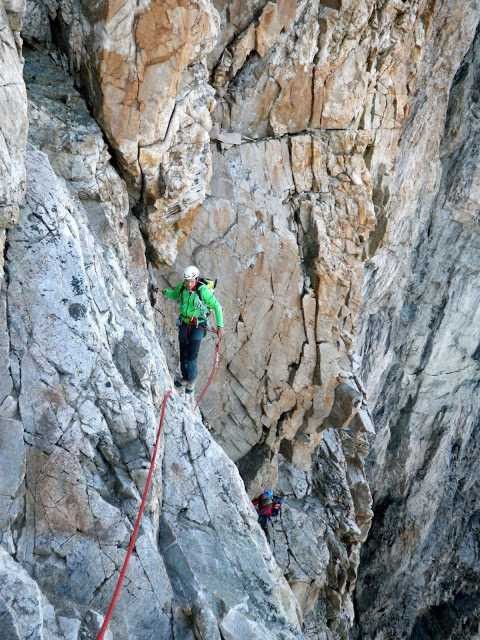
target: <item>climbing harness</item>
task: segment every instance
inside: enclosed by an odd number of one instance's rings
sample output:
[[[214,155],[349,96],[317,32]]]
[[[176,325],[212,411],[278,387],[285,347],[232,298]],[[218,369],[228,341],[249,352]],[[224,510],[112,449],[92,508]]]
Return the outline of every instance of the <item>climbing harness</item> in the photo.
[[[166,405],[168,400],[172,393],[172,390],[167,390],[164,395],[161,408],[161,412],[156,439],[150,462],[150,466],[142,496],[139,510],[136,518],[124,561],[120,571],[111,601],[108,608],[101,628],[97,636],[97,640],[103,640],[113,613],[115,607],[122,590],[123,583],[125,579],[129,561],[135,547],[142,517],[144,512],[149,491],[151,486],[156,465],[161,433],[166,411]]]

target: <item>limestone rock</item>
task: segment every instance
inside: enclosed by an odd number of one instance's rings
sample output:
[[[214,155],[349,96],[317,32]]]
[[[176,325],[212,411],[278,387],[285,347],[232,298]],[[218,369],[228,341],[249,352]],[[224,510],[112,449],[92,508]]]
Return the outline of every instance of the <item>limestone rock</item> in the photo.
[[[255,5],[217,2],[226,35],[209,60],[218,103],[214,116],[217,130],[241,134],[242,144],[214,149],[211,193],[193,224],[191,233],[179,255],[178,268],[155,274],[157,287],[177,281],[181,264],[196,262],[205,274],[221,277],[217,292],[226,309],[227,339],[221,375],[204,410],[216,438],[237,462],[252,495],[268,483],[280,485],[293,476],[302,500],[312,496],[312,483],[323,474],[336,450],[330,446],[323,462],[312,474],[312,461],[323,446],[329,426],[340,430],[341,451],[331,499],[326,491],[313,504],[311,518],[313,523],[328,500],[337,518],[341,518],[341,503],[349,504],[344,526],[345,538],[335,552],[345,560],[345,579],[342,571],[308,589],[309,576],[291,581],[308,616],[304,629],[314,637],[318,630],[346,638],[353,619],[352,596],[361,543],[365,540],[372,515],[370,494],[362,466],[374,428],[361,379],[353,376],[358,313],[361,304],[364,261],[382,243],[390,195],[395,185],[392,178],[403,129],[410,115],[419,78],[433,62],[432,46],[443,20],[427,3],[297,2],[296,12],[279,26],[280,3],[271,2]],[[174,312],[157,305],[159,323],[174,326]],[[203,377],[207,376],[212,352],[206,347]],[[468,29],[461,26],[454,34],[469,41]],[[175,349],[175,335],[162,329],[162,334]],[[448,85],[448,72],[440,66],[436,71]],[[404,225],[402,241],[408,243],[408,225]],[[318,542],[307,543],[305,557]],[[345,549],[355,541],[350,557]],[[449,46],[447,37],[438,47]]]
[[[256,38],[255,49],[261,57],[265,56],[275,43],[282,30],[288,27],[294,19],[296,11],[296,2],[292,0],[281,0],[278,2],[268,2],[265,6],[260,16],[255,34]]]
[[[212,194],[199,214],[181,253],[182,263],[190,263],[192,256],[204,273],[215,275],[215,263],[223,266],[217,292],[225,307],[229,335],[219,380],[206,407],[210,416],[223,416],[214,429],[234,460],[247,453],[262,437],[264,428],[274,429],[283,415],[282,434],[291,440],[303,424],[305,415],[315,402],[319,409],[312,416],[310,431],[314,431],[329,414],[338,372],[348,365],[348,353],[354,331],[354,316],[360,300],[362,245],[374,220],[368,171],[360,154],[366,143],[362,135],[334,133],[292,140],[292,154],[285,141],[245,144],[214,156],[216,171],[212,184]],[[324,151],[306,156],[299,151],[307,145]],[[339,312],[338,303],[340,290],[350,303]],[[326,385],[315,384],[314,375],[317,366]],[[315,261],[313,256],[321,242],[325,248],[322,257]],[[311,177],[308,186],[301,182],[308,172],[302,168],[305,162]],[[207,351],[203,376],[207,375],[211,358]],[[341,177],[336,172],[335,163],[344,163]],[[352,156],[343,155],[344,147],[349,148]]]
[[[22,26],[22,38],[29,44],[35,45],[41,43],[50,46],[52,41],[51,21],[55,20],[59,4],[58,0],[46,0],[42,3],[37,0],[26,0],[25,15]]]
[[[0,281],[3,276],[3,259],[5,236],[4,230],[17,222],[19,206],[23,200],[25,188],[25,176],[24,157],[28,124],[27,117],[25,87],[22,76],[22,65],[21,42],[19,34],[23,12],[23,2],[0,2],[0,111],[2,115],[0,119],[0,274]]]
[[[281,140],[236,145],[215,154],[212,193],[197,217],[190,235],[180,253],[179,265],[194,261],[206,275],[220,276],[217,291],[225,311],[227,334],[220,373],[204,402],[203,411],[217,440],[237,462],[252,498],[268,486],[278,486],[284,495],[296,497],[287,509],[283,527],[273,532],[274,553],[300,603],[305,629],[335,629],[339,637],[346,638],[353,619],[352,596],[361,543],[365,540],[372,514],[370,495],[362,465],[369,446],[362,434],[372,429],[364,394],[351,376],[343,383],[338,376],[350,366],[350,354],[360,300],[362,247],[374,222],[370,177],[362,155],[369,137],[364,134],[333,132]],[[333,500],[311,488],[327,476],[329,450],[319,457],[322,434],[328,427],[345,428],[345,453],[339,453],[338,473],[332,486]],[[156,308],[162,327],[171,326],[171,333],[162,332],[172,345],[171,368],[176,365],[175,306],[159,299]],[[201,364],[201,379],[206,379],[212,360],[212,347],[207,338]],[[156,274],[158,288],[176,282],[180,274],[165,272]],[[345,572],[327,577],[330,553],[334,565],[341,556]],[[288,554],[298,555],[303,572],[288,571]],[[340,543],[335,541],[339,532],[330,523],[343,518],[346,532]],[[347,515],[338,512],[338,493],[345,495],[349,505]],[[288,484],[293,476],[301,484],[293,491]],[[354,390],[352,394],[341,394],[342,387]],[[324,610],[328,592],[331,604]],[[322,461],[312,470],[313,459]],[[339,438],[336,447],[343,451]]]
[[[218,446],[204,429],[195,424],[189,414],[177,411],[175,429],[167,431],[164,464],[168,479],[164,486],[163,513],[160,525],[161,548],[172,583],[184,604],[193,602],[193,614],[198,637],[202,640],[217,637],[219,623],[222,630],[230,628],[232,619],[242,618],[243,622],[228,637],[242,638],[242,628],[250,629],[251,637],[266,639],[272,637],[300,638],[295,601],[286,582],[277,565],[257,523],[254,510],[243,490],[243,484],[233,463],[226,459]],[[225,510],[226,504],[233,504],[235,508]],[[214,471],[221,459],[221,469]]]
[[[11,525],[20,516],[22,491],[25,474],[25,462],[26,452],[23,437],[23,428],[21,422],[0,416],[0,458],[2,470],[2,491],[0,499],[0,527],[4,535],[4,541],[11,552],[13,539]]]
[[[286,575],[288,581],[297,596],[304,616],[304,628],[312,630],[323,628],[337,633],[339,637],[348,637],[348,630],[353,621],[352,596],[359,559],[360,544],[366,539],[372,514],[370,494],[363,467],[363,436],[351,428],[346,432],[329,429],[324,432],[322,440],[314,455],[311,471],[299,472],[298,466],[285,449],[286,458],[282,456],[279,473],[279,489],[286,497],[286,505],[279,524],[274,526],[274,544],[275,554]],[[328,600],[330,605],[324,608]]]
[[[222,100],[217,108],[216,117],[223,127],[240,131],[245,135],[260,137],[268,133],[283,134],[318,128],[335,129],[396,129],[402,126],[408,113],[408,103],[413,92],[419,62],[422,58],[429,22],[429,7],[388,2],[380,6],[370,1],[333,2],[305,1],[296,3],[280,1],[262,3],[263,9],[254,20],[255,11],[242,2],[242,12],[231,2],[231,23],[224,26],[230,37],[215,59],[213,81]],[[224,4],[218,2],[220,13]]]
[[[24,33],[30,121],[27,201],[18,224],[11,230],[22,189],[24,98],[7,107],[9,175],[0,175],[0,193],[13,194],[10,222],[0,225],[0,242],[6,241],[6,274],[0,296],[0,458],[0,518],[4,583],[32,595],[25,605],[1,596],[0,615],[9,634],[86,640],[96,634],[111,596],[144,483],[161,401],[176,362],[175,306],[156,299],[155,290],[175,282],[186,263],[196,262],[206,276],[219,277],[218,296],[224,306],[227,329],[220,373],[201,409],[210,434],[195,409],[176,393],[169,403],[156,480],[111,632],[116,640],[129,638],[347,640],[354,622],[354,597],[361,547],[367,542],[355,610],[361,612],[356,635],[374,639],[431,635],[446,609],[449,640],[478,635],[476,477],[477,283],[478,138],[478,43],[470,47],[478,20],[478,1],[437,3],[360,0],[171,0],[167,2],[28,0]],[[2,72],[18,84],[21,3],[9,1],[3,14]],[[268,546],[249,499],[269,485],[287,497],[280,517],[270,526]],[[380,430],[370,471],[377,514],[370,540],[372,498],[364,467],[376,422]],[[204,341],[200,380],[207,378],[213,355],[213,341]],[[68,69],[88,101],[89,110],[66,73]]]
[[[25,470],[25,449],[22,424],[18,419],[17,406],[10,374],[10,348],[7,328],[7,305],[4,275],[4,256],[6,251],[7,229],[18,221],[19,207],[23,202],[25,187],[25,149],[28,124],[26,95],[22,72],[23,61],[19,34],[24,7],[22,2],[9,1],[0,4],[0,219],[0,367],[2,372],[0,376],[0,453],[2,473],[0,496],[0,527],[2,544],[11,554],[14,550],[13,532],[12,527],[22,516],[23,481]],[[12,639],[17,638],[23,623],[16,619],[22,616],[22,603],[17,606],[8,599],[1,602],[0,626]],[[5,585],[8,560],[1,558],[5,564],[2,574]],[[42,602],[38,610],[40,621]],[[15,586],[16,590],[24,575]]]
[[[52,640],[60,640],[64,637],[56,623],[52,607],[42,594],[38,586],[21,565],[13,560],[9,554],[0,546],[0,585],[1,589],[0,602],[0,618],[3,640],[22,640],[26,638],[48,638]]]
[[[2,460],[1,492],[12,504],[2,505],[2,541],[16,561],[5,550],[0,579],[10,586],[0,605],[0,613],[11,638],[91,639],[97,632],[110,599],[131,532],[145,479],[163,393],[173,385],[156,334],[148,298],[145,250],[136,221],[129,214],[126,186],[111,165],[102,135],[65,74],[61,57],[32,51],[27,58],[31,121],[27,166],[28,190],[18,225],[8,231],[6,302],[3,312],[8,330],[8,393],[1,422]],[[111,635],[119,640],[135,638],[209,638],[223,623],[234,640],[242,638],[228,622],[237,618],[260,639],[302,639],[294,596],[268,548],[236,468],[207,432],[197,414],[176,393],[169,404],[157,472],[124,589],[111,624]],[[15,595],[21,577],[29,602],[16,610]],[[264,626],[264,615],[270,616],[268,629]]]
[[[411,107],[415,115],[406,129],[392,177],[398,188],[385,202],[386,216],[383,237],[367,270],[365,306],[362,315],[362,370],[378,432],[369,466],[374,502],[373,526],[361,559],[356,609],[359,613],[356,637],[373,639],[411,637],[475,638],[478,633],[479,608],[478,583],[480,568],[477,549],[478,527],[478,431],[479,409],[475,389],[478,379],[478,206],[478,69],[480,50],[478,30],[478,3],[454,3],[435,9],[431,18],[434,34],[418,86],[424,87]]]
[[[130,193],[136,200],[140,199],[144,210],[143,225],[157,260],[169,263],[175,259],[177,239],[181,238],[190,224],[189,220],[203,200],[211,173],[209,142],[210,114],[214,106],[213,91],[208,84],[203,59],[216,41],[218,17],[209,0],[154,2],[137,5],[133,0],[121,3],[106,0],[98,5],[88,6],[76,0],[68,0],[58,3],[30,0],[32,24],[27,21],[25,35],[38,33],[35,22],[43,20],[47,6],[49,16],[55,18],[55,38],[62,39],[76,80],[86,93],[91,109],[107,138],[129,186]],[[52,35],[47,32],[43,40],[50,40]]]

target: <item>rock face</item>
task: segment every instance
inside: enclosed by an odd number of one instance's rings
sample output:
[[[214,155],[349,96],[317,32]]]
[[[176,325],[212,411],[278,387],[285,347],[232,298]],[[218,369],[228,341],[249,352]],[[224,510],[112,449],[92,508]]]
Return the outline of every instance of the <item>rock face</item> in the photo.
[[[219,19],[209,0],[156,0],[139,3],[133,0],[122,2],[107,0],[97,3],[82,3],[77,0],[57,1],[29,0],[30,11],[27,16],[26,36],[32,40],[47,43],[52,40],[50,24],[54,24],[55,37],[60,40],[69,59],[70,68],[79,85],[86,94],[92,111],[107,138],[134,200],[140,200],[143,227],[156,260],[172,263],[176,255],[176,243],[188,230],[191,218],[203,200],[211,174],[211,166],[209,145],[210,113],[214,106],[213,89],[208,85],[204,58],[215,42]]]
[[[0,119],[0,283],[3,276],[3,269],[5,230],[17,221],[20,205],[23,199],[25,188],[25,179],[24,156],[28,124],[27,120],[25,87],[22,76],[22,65],[20,32],[23,10],[23,2],[0,2],[0,111],[2,115]]]
[[[325,495],[317,492],[328,472],[331,452],[338,449],[339,480],[335,490],[349,497],[348,517],[358,529],[328,549],[349,559],[344,565],[345,573],[330,571],[325,581],[320,564],[290,578],[302,605],[308,634],[334,632],[345,638],[347,626],[332,621],[353,619],[350,595],[354,585],[360,544],[368,532],[370,497],[361,462],[368,448],[366,434],[373,431],[360,380],[355,376],[354,343],[362,294],[363,261],[381,239],[385,224],[383,200],[388,197],[392,170],[428,37],[432,37],[432,8],[429,4],[284,2],[262,3],[217,3],[224,35],[210,57],[211,81],[218,93],[212,135],[214,141],[212,191],[193,223],[192,231],[179,253],[178,265],[196,262],[204,273],[221,279],[217,290],[226,310],[227,336],[219,378],[204,410],[217,439],[237,462],[251,496],[268,484],[291,485],[290,476],[303,478],[305,490],[284,489],[316,522],[323,517]],[[350,485],[341,435],[327,430],[343,427],[350,446],[347,455],[355,481]],[[154,273],[158,289],[178,278],[179,269]],[[173,312],[158,304],[159,324],[173,326]],[[350,529],[335,501],[327,501],[332,517]],[[304,555],[315,556],[318,539],[302,542]],[[203,375],[207,375],[212,357],[207,347]],[[325,538],[338,541],[338,529],[334,525]],[[325,612],[325,592],[331,593],[329,611]],[[162,329],[175,349],[175,336]],[[336,446],[325,449],[326,435]],[[306,526],[302,519],[298,535]]]
[[[23,8],[10,1],[0,12],[2,41],[0,104],[9,114],[2,122],[0,193],[5,202],[6,252],[0,316],[0,623],[5,639],[88,640],[95,638],[109,602],[139,504],[162,401],[176,363],[175,307],[158,296],[158,289],[177,281],[185,264],[196,263],[205,275],[219,278],[217,293],[224,307],[227,329],[219,374],[200,411],[176,392],[169,402],[155,483],[111,630],[114,640],[295,640],[348,640],[357,613],[356,636],[366,639],[475,637],[478,630],[477,476],[473,463],[477,437],[476,234],[478,207],[478,42],[473,43],[479,3],[334,0],[161,0],[132,1],[28,0],[23,28],[29,107],[29,148],[25,157],[26,111],[18,33]],[[270,525],[268,546],[249,500],[269,485],[286,498],[281,516]],[[373,503],[363,464],[374,436],[371,408],[379,430],[370,465],[377,517],[365,551],[355,609],[354,596],[361,549],[369,533]],[[214,344],[204,341],[200,382],[209,374]],[[26,174],[28,194],[18,219]]]
[[[362,291],[363,260],[382,246],[387,257],[395,246],[411,247],[397,257],[402,272],[410,268],[409,252],[415,247],[413,228],[428,229],[428,216],[414,223],[418,202],[427,198],[435,185],[432,163],[438,160],[436,137],[442,129],[450,83],[471,41],[477,20],[476,6],[450,2],[443,9],[432,3],[304,2],[217,3],[224,36],[210,58],[211,81],[216,90],[212,191],[194,222],[191,233],[179,254],[178,265],[196,262],[206,275],[220,276],[219,295],[226,308],[227,330],[223,367],[204,411],[219,443],[236,459],[251,496],[268,484],[282,485],[291,475],[306,474],[302,510],[322,512],[322,500],[309,510],[307,504],[329,465],[314,466],[331,420],[338,428],[348,422],[348,411],[338,420],[342,384],[347,383],[346,397],[357,394],[360,409],[355,428],[364,433],[372,430],[360,379],[356,379],[355,342]],[[381,316],[378,341],[369,337],[364,350],[368,365],[361,372],[370,379],[369,391],[375,399],[385,360],[382,351],[393,312]],[[305,626],[312,635],[321,618],[336,633],[343,633],[322,610],[323,596],[315,605],[315,588],[328,589],[320,577],[312,589],[304,575],[303,587],[309,595],[302,599],[296,576],[291,581],[307,616]],[[367,448],[364,434],[360,443],[354,437],[359,505],[356,517],[368,531],[369,497],[361,462]],[[391,255],[374,290],[395,297],[402,279]],[[352,608],[341,577],[329,583],[337,598],[337,614]],[[179,278],[180,268],[158,275],[158,288]],[[173,316],[162,304],[157,307],[161,324],[173,325]],[[203,377],[207,375],[212,353],[207,348]],[[353,584],[357,562],[352,560],[348,570]],[[382,633],[382,627],[366,627],[364,633]],[[316,543],[304,543],[313,558]],[[373,293],[367,288],[366,315]],[[347,481],[339,484],[347,493],[351,491]],[[396,584],[388,594],[393,604]]]
[[[40,633],[52,640],[60,640],[63,636],[60,627],[55,619],[53,608],[42,594],[38,586],[21,565],[16,561],[0,546],[0,584],[2,588],[2,594],[0,598],[0,616],[2,635],[5,640],[18,640],[29,637],[40,638]]]
[[[213,134],[216,144],[211,194],[195,221],[177,262],[197,261],[204,272],[214,276],[221,267],[219,294],[225,304],[228,327],[223,388],[218,385],[209,409],[212,417],[219,416],[215,430],[230,454],[237,459],[270,436],[272,450],[283,439],[290,441],[300,432],[313,436],[331,412],[338,375],[352,371],[353,345],[361,296],[363,268],[371,232],[373,244],[381,231],[383,210],[377,206],[389,188],[388,178],[408,109],[405,98],[413,93],[416,75],[431,17],[426,6],[403,7],[385,2],[382,10],[367,3],[345,3],[342,8],[315,2],[269,2],[260,7],[227,3],[218,7],[228,35],[228,46],[212,62],[212,83],[218,90]],[[170,281],[179,275],[167,271],[163,273]],[[307,99],[299,88],[309,86]],[[299,121],[304,106],[309,115]],[[348,96],[338,91],[348,85]]]
[[[362,340],[364,378],[375,406],[374,417],[378,432],[369,466],[375,506],[372,530],[362,556],[357,598],[358,638],[421,638],[450,639],[477,638],[480,630],[479,560],[479,474],[477,462],[479,448],[478,361],[478,283],[479,139],[478,100],[480,45],[477,4],[466,14],[461,4],[452,16],[452,7],[439,9],[434,21],[438,30],[431,49],[422,89],[413,106],[417,117],[407,126],[394,178],[398,186],[396,200],[387,205],[388,221],[383,247],[371,260],[367,274]],[[439,55],[446,45],[450,56]],[[455,29],[450,22],[456,14]],[[428,175],[421,168],[429,167]]]
[[[340,382],[364,401],[352,375],[347,351],[359,298],[352,289],[360,285],[361,251],[353,242],[363,233],[366,238],[373,216],[373,206],[368,198],[369,180],[361,152],[366,149],[363,133],[330,134],[292,138],[291,149],[287,139],[237,145],[221,154],[215,151],[212,194],[195,221],[192,231],[181,252],[184,264],[194,260],[206,274],[218,275],[216,264],[221,266],[219,296],[226,308],[227,332],[223,363],[216,386],[205,405],[205,413],[218,441],[237,462],[252,498],[266,486],[278,484],[288,498],[287,519],[289,535],[277,537],[278,558],[302,604],[306,627],[326,634],[328,621],[345,638],[354,612],[349,598],[354,585],[359,545],[368,532],[370,496],[361,464],[366,450],[365,432],[373,429],[367,412],[362,408],[352,416],[353,407],[340,391],[334,406],[335,392]],[[353,485],[362,487],[356,505],[352,499],[340,437],[331,432],[330,437],[337,461],[335,490],[343,493],[346,504],[341,507],[327,499],[322,484],[329,467],[329,447],[316,450],[322,438],[321,430],[345,425],[348,430]],[[310,170],[310,189],[314,174],[324,181],[324,195],[308,192],[296,186]],[[291,159],[296,149],[299,164],[302,148],[318,150],[304,172]],[[327,157],[333,167],[339,157],[346,168],[344,181],[328,174]],[[334,291],[343,291],[342,301],[351,296],[350,307],[342,305],[340,319]],[[202,376],[205,380],[212,359],[207,346]],[[348,176],[357,166],[359,185],[353,184]],[[325,246],[325,254],[314,260],[320,242]],[[309,560],[288,562],[289,553]],[[311,526],[312,534],[304,539],[304,531]],[[338,528],[346,532],[338,543]],[[320,522],[323,535],[319,538],[316,530]],[[163,315],[166,306],[162,303],[157,310]],[[174,327],[173,314],[165,322]],[[304,510],[311,513],[305,522]],[[327,606],[326,593],[332,594]]]
[[[30,145],[27,156],[28,194],[18,224],[8,232],[7,324],[9,331],[9,388],[2,406],[2,493],[1,514],[3,547],[24,567],[14,585],[11,575],[15,561],[7,555],[0,569],[1,584],[12,584],[12,593],[2,599],[2,615],[11,627],[9,638],[94,638],[110,599],[138,506],[163,393],[172,383],[154,330],[153,317],[148,298],[145,250],[136,219],[129,214],[126,187],[110,163],[102,135],[58,62],[42,52],[28,52],[26,70],[30,101]],[[198,638],[242,637],[295,639],[301,637],[295,599],[265,541],[235,466],[213,441],[195,413],[176,395],[168,408],[161,458],[148,510],[129,569],[128,580],[110,629],[114,638]],[[32,592],[28,611],[14,594],[24,587]]]
[[[231,373],[239,378],[233,396],[245,401],[252,434],[214,427],[218,440],[239,462],[252,493],[276,479],[287,500],[283,515],[272,533],[276,560],[265,542],[237,471],[192,412],[176,397],[169,409],[164,448],[152,499],[112,630],[114,638],[182,637],[189,638],[254,638],[346,637],[353,618],[351,602],[360,545],[366,536],[371,515],[362,461],[366,451],[365,431],[371,429],[361,390],[349,370],[352,321],[341,317],[341,344],[320,362],[319,317],[336,316],[335,298],[318,311],[316,297],[323,277],[346,291],[355,315],[359,302],[348,283],[361,278],[361,249],[374,222],[370,180],[363,156],[371,137],[364,132],[318,132],[239,146],[226,155],[222,147],[239,138],[216,126],[218,172],[206,210],[223,198],[239,221],[237,235],[246,273],[239,282],[245,347]],[[119,113],[109,90],[115,76],[119,88],[116,105],[128,105],[121,91],[124,70],[105,63],[108,29],[129,27],[128,4],[115,13],[103,6],[96,13],[72,3],[42,3],[31,0],[23,33],[29,45],[25,74],[29,90],[30,144],[27,161],[28,193],[20,221],[9,233],[5,303],[7,331],[2,357],[9,375],[2,379],[2,539],[6,550],[30,575],[40,610],[47,607],[37,632],[74,638],[94,637],[107,606],[137,508],[163,391],[172,384],[154,327],[143,238],[128,201],[138,188],[135,175],[142,174],[140,223],[150,245],[163,228],[154,218],[149,232],[145,222],[159,199],[149,201],[138,103]],[[174,46],[169,61],[157,60],[150,66],[177,74],[170,123],[176,144],[181,126],[182,91],[193,77],[201,79],[202,57],[208,50],[203,20],[197,15],[201,39],[183,58]],[[258,357],[250,338],[253,304],[275,290],[273,326],[268,301],[258,335],[274,345],[266,357],[277,359],[277,377],[260,383],[266,356]],[[175,16],[171,30],[195,7],[208,15],[212,34],[215,10],[208,4],[183,4],[164,13],[155,3],[143,6],[135,18],[145,29],[154,15]],[[67,65],[86,94],[128,184],[124,183],[113,167],[99,127],[65,73]],[[264,50],[278,28],[278,17],[265,14],[257,31]],[[116,32],[115,46],[131,51],[130,39],[140,37],[137,31]],[[315,249],[327,224],[329,253],[316,262]],[[158,102],[165,99],[151,76],[142,90]],[[285,436],[265,442],[262,437],[282,419]],[[128,162],[129,136],[133,139],[139,168]],[[315,402],[323,419],[305,420]],[[279,257],[265,260],[270,242],[278,248]],[[156,251],[168,262],[168,248],[157,242]],[[201,118],[204,103],[197,103],[190,117]],[[8,601],[12,621],[22,614]],[[239,362],[252,369],[252,375],[244,376]],[[138,55],[121,63],[143,64]],[[253,398],[239,396],[242,383]],[[261,208],[249,190],[266,200]],[[255,398],[261,399],[262,412],[256,413]],[[52,45],[59,42],[69,61]],[[270,286],[270,270],[279,274]],[[174,153],[164,166],[172,169]],[[161,275],[151,268],[153,282]],[[238,175],[245,183],[237,190]],[[138,120],[138,130],[127,128]],[[350,242],[346,257],[341,249]]]

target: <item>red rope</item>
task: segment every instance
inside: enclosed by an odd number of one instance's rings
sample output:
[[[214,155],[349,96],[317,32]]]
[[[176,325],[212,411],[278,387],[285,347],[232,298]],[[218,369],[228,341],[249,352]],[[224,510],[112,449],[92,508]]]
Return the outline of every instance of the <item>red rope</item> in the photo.
[[[117,602],[120,596],[124,580],[126,576],[129,560],[134,550],[139,530],[142,517],[144,512],[156,465],[161,433],[166,410],[166,404],[172,392],[173,391],[169,390],[165,392],[161,409],[161,414],[155,443],[150,462],[150,466],[142,496],[139,510],[137,515],[124,561],[120,571],[111,601],[108,608],[101,628],[97,636],[97,640],[103,640]]]
[[[121,592],[126,575],[130,558],[134,550],[139,530],[142,517],[146,506],[146,502],[153,478],[156,465],[161,432],[166,411],[166,403],[172,392],[170,389],[164,394],[161,410],[161,414],[155,444],[151,457],[150,466],[145,486],[143,492],[139,510],[136,518],[124,561],[120,571],[111,601],[108,608],[101,628],[97,636],[97,640],[103,640]],[[195,408],[198,407],[215,376],[219,366],[220,359],[219,354],[222,339],[218,339],[215,347],[214,362],[206,384],[197,398]]]
[[[198,397],[196,401],[195,410],[199,405],[203,398],[209,386],[213,380],[219,367],[220,358],[219,354],[221,343],[221,339],[219,339],[216,344],[215,349],[214,360],[212,368],[208,379],[206,384]]]

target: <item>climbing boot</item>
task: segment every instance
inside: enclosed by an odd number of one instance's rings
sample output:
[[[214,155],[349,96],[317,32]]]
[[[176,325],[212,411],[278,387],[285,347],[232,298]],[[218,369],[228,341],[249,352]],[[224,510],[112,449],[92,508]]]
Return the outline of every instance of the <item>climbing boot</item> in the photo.
[[[187,381],[185,386],[185,390],[186,394],[193,394],[195,389],[195,382],[193,381]]]
[[[186,382],[180,374],[176,374],[174,377],[174,385],[177,389],[181,389],[186,383]]]

